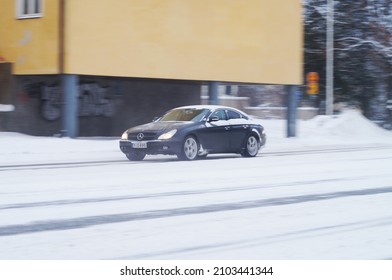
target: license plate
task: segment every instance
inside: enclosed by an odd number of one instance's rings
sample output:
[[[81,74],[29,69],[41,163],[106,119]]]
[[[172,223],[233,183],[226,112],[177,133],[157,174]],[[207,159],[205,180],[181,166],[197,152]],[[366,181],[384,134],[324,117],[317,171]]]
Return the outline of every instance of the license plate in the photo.
[[[140,141],[142,142],[132,142],[132,147],[135,148],[147,148],[147,142]]]

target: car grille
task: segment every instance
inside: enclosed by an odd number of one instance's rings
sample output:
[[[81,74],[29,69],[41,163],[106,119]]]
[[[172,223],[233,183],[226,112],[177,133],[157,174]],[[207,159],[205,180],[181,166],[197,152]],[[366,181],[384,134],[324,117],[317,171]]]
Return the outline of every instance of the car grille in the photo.
[[[128,135],[128,139],[131,140],[138,141],[155,140],[157,138],[157,134],[155,133],[153,133],[143,132],[143,138],[139,140],[137,137],[140,134],[138,133],[129,133]]]

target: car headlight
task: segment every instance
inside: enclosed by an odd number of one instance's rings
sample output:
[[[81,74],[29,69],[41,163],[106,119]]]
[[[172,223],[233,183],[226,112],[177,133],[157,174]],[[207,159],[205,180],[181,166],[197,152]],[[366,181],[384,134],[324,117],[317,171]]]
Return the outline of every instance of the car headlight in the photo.
[[[159,136],[158,139],[161,140],[167,140],[173,137],[177,131],[177,129],[174,129],[170,131]]]
[[[128,134],[126,130],[122,135],[121,138],[123,140],[128,140]]]

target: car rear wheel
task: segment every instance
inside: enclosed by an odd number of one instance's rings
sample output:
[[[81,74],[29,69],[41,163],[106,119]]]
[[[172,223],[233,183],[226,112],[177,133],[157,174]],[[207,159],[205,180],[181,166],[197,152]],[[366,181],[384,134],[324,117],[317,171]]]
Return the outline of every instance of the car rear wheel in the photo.
[[[259,141],[255,135],[249,135],[246,140],[244,150],[242,154],[242,156],[247,157],[255,157],[257,154],[259,150]]]
[[[186,137],[183,143],[182,148],[180,154],[177,155],[180,160],[193,160],[197,158],[199,147],[199,145],[196,139],[192,136],[187,136],[189,137]]]
[[[126,154],[126,157],[131,161],[140,161],[144,159],[146,155],[144,152],[138,151],[133,151],[131,152]]]

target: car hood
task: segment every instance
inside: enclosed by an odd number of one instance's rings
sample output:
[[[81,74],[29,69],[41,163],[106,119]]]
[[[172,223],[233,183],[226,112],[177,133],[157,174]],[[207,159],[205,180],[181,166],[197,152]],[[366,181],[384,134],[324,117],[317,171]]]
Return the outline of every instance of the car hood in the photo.
[[[154,133],[164,133],[174,129],[179,129],[181,128],[190,126],[196,124],[193,122],[161,122],[157,121],[159,122],[153,122],[141,125],[131,128],[130,128],[126,131],[129,133],[149,132]]]

